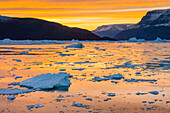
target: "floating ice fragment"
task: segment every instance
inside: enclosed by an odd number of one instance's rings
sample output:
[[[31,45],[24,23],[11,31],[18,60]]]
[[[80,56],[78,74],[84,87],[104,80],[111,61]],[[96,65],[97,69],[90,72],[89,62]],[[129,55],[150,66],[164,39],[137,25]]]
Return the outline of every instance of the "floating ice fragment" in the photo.
[[[68,46],[65,47],[67,48],[83,48],[84,46],[82,43],[78,42],[77,44],[73,44]]]
[[[158,95],[160,93],[157,91],[149,91],[151,92],[147,92],[154,95]]]
[[[82,103],[73,103],[72,106],[80,107],[89,108],[89,106],[87,105],[82,105]]]
[[[44,107],[43,105],[37,104],[33,107],[37,108]]]
[[[71,56],[75,54],[62,54],[61,52],[60,56]]]
[[[24,55],[28,54],[28,51],[23,51],[19,53],[22,54],[26,54]]]
[[[13,79],[17,80],[18,78],[22,78],[22,76],[17,76]]]
[[[138,81],[143,82],[156,82],[158,80],[154,79],[136,79],[132,78],[130,79],[126,79],[123,81],[130,82],[140,82]]]
[[[17,97],[12,96],[8,96],[7,99],[9,100],[13,100]]]
[[[22,62],[20,59],[13,59],[13,61]]]
[[[17,88],[13,89],[0,89],[0,96],[1,94],[4,95],[9,95],[14,94],[15,95],[23,93],[29,93],[33,91],[34,90],[28,89],[20,89]]]
[[[112,97],[117,95],[114,93],[107,93],[109,94],[107,95]]]
[[[150,101],[147,103],[152,104],[156,102]]]
[[[118,74],[114,74],[109,76],[110,79],[124,79],[124,76],[119,73]]]
[[[92,101],[92,98],[86,98],[86,100]]]
[[[19,82],[13,82],[7,85],[15,85],[13,86],[18,85],[21,83]]]
[[[143,93],[137,92],[136,95],[144,95],[148,93]]]
[[[111,81],[111,82],[116,84],[120,82],[117,81]]]
[[[85,69],[86,68],[74,68],[71,70],[77,70],[81,71]]]
[[[34,105],[29,105],[28,104],[27,109],[30,110],[35,107],[34,106]]]
[[[50,73],[38,75],[32,78],[27,79],[21,82],[20,85],[21,86],[30,88],[44,90],[42,89],[46,90],[44,89],[50,89],[62,87],[69,87],[71,84],[69,78],[70,74],[65,73],[61,72],[62,73],[54,74],[56,73],[52,74]]]

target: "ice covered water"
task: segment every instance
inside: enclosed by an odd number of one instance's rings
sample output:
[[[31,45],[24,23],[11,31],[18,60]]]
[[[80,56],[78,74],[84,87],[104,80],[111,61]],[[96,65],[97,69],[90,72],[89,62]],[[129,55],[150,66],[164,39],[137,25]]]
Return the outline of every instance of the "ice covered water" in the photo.
[[[60,42],[38,41],[34,42],[29,41],[29,45],[24,41],[16,42],[18,41],[5,40],[0,47],[0,89],[1,93],[0,98],[0,112],[29,112],[30,109],[33,112],[64,112],[68,113],[81,112],[83,113],[88,112],[97,112],[101,113],[116,112],[148,112],[148,110],[152,112],[169,112],[170,104],[170,49],[170,42],[156,43],[161,41],[159,40],[152,42],[146,42],[142,41],[134,42],[135,41],[117,43],[119,42],[81,42],[84,48],[79,47],[78,42]],[[64,87],[56,88],[55,86],[57,82],[56,78],[49,80],[54,73],[61,73],[61,72],[69,75],[66,79],[69,87],[65,88]],[[49,73],[48,80],[46,78],[39,79],[41,78],[36,79],[38,75],[43,75]],[[26,80],[30,87],[20,87],[19,85]],[[16,98],[13,100],[6,99],[8,96]],[[13,45],[3,45],[10,41]],[[41,90],[40,86],[44,87],[49,90]],[[60,83],[65,83],[62,78]],[[32,82],[30,78],[35,78]],[[19,45],[23,43],[26,45]],[[38,109],[34,106],[37,105]],[[36,86],[38,86],[38,90]]]

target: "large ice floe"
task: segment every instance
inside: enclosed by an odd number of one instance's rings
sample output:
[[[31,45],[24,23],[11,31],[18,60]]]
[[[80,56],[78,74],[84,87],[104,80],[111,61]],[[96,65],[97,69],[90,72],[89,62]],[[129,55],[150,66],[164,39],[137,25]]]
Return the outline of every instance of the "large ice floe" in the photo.
[[[71,83],[69,79],[70,74],[65,73],[61,72],[62,73],[54,74],[56,73],[52,74],[50,73],[38,75],[32,78],[27,79],[21,82],[20,85],[20,86],[25,87],[31,88],[37,90],[43,90],[56,88],[63,87],[68,87],[72,84]]]
[[[73,44],[68,46],[65,47],[67,48],[83,48],[84,46],[82,43],[78,42],[77,44]]]

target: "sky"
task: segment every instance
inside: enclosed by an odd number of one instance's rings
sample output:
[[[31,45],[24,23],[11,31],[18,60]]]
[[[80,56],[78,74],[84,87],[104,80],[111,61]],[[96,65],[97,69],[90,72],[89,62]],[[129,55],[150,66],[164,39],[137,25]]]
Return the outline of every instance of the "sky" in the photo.
[[[140,21],[143,16],[147,13],[147,11],[159,9],[165,9],[170,8],[170,0],[0,0],[0,15],[6,16],[19,17],[30,17],[48,20],[48,21],[52,21],[56,22],[72,27],[78,27],[90,30],[93,30],[102,25],[115,24],[132,23],[136,23]]]

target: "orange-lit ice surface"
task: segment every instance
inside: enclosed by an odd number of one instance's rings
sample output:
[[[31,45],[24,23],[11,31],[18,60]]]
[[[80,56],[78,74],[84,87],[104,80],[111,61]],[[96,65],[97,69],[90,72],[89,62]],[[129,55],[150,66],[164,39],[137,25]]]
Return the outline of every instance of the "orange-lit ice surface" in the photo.
[[[71,84],[68,90],[64,90],[54,89],[33,91],[33,92],[14,95],[11,96],[17,97],[13,100],[6,99],[9,95],[0,95],[0,112],[25,113],[23,112],[56,113],[73,113],[77,112],[84,113],[92,112],[97,113],[126,113],[141,112],[164,113],[170,112],[170,43],[135,43],[89,42],[82,42],[85,48],[64,48],[74,42],[69,42],[65,43],[48,45],[0,45],[0,89],[12,89],[16,88],[23,89],[29,89],[18,85],[7,85],[14,82],[22,82],[22,81],[35,76],[48,73],[55,73],[64,72],[74,76],[70,80]],[[109,76],[120,73],[125,78],[119,79],[109,79]],[[44,106],[39,108],[35,108],[28,109],[28,106],[39,104]],[[155,90],[158,94],[148,93]],[[96,79],[97,77],[101,78]]]

